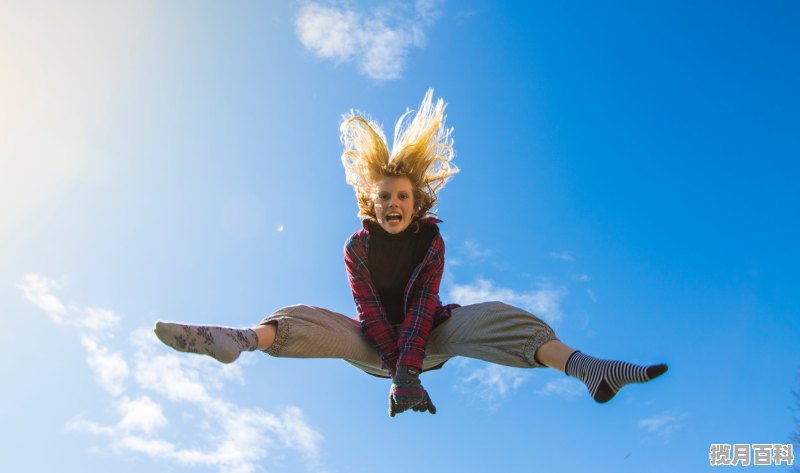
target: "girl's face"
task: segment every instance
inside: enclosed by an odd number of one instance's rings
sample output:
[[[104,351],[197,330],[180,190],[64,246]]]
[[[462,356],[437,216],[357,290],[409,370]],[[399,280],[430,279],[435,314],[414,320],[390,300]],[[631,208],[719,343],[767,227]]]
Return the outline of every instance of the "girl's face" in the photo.
[[[384,177],[377,183],[373,201],[376,218],[381,227],[389,233],[396,234],[405,230],[411,223],[414,216],[415,206],[413,185],[408,177],[402,176],[398,177]]]

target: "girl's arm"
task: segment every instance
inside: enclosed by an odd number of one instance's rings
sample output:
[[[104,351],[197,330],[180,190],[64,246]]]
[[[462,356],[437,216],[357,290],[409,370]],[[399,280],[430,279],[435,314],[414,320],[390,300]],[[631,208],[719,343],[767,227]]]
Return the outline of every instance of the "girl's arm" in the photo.
[[[375,346],[381,358],[384,368],[394,375],[399,353],[398,348],[393,336],[393,330],[386,317],[377,291],[372,282],[368,266],[366,239],[366,232],[358,232],[350,237],[346,243],[344,257],[350,286],[357,309],[358,317],[363,333]]]
[[[433,327],[435,311],[441,303],[439,297],[439,289],[444,267],[444,260],[445,250],[443,238],[437,233],[432,242],[424,264],[416,278],[408,299],[403,329],[398,342],[399,356],[397,366],[409,366],[421,370],[429,337]]]

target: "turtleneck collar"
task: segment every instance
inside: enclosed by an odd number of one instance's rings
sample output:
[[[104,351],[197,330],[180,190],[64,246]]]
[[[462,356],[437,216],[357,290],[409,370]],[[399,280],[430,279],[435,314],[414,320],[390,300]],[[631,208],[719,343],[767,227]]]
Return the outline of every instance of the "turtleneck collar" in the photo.
[[[418,232],[418,224],[419,220],[414,220],[406,229],[399,233],[395,234],[390,233],[383,229],[379,223],[372,221],[365,221],[366,225],[365,226],[371,237],[378,238],[382,240],[393,241],[400,241],[409,239],[416,233]]]
[[[443,222],[435,217],[428,217],[426,218],[417,218],[402,232],[396,235],[404,234],[410,229],[412,233],[416,231],[417,223],[421,226],[428,224],[438,224]],[[376,228],[388,235],[393,236],[385,231],[376,221],[368,217],[362,220],[362,227],[370,233]]]

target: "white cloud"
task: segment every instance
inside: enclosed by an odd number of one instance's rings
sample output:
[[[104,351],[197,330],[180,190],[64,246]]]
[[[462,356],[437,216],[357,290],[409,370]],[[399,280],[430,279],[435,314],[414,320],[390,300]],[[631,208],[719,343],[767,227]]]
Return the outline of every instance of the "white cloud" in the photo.
[[[441,15],[443,0],[416,0],[415,5],[415,9],[421,20],[427,24],[431,24],[438,20]]]
[[[223,400],[214,398],[197,406],[210,425],[200,427],[209,440],[207,445],[182,447],[166,439],[138,435],[124,431],[119,427],[110,429],[101,427],[83,428],[87,432],[109,435],[112,446],[116,451],[141,453],[156,459],[173,461],[184,466],[196,466],[214,467],[224,473],[251,473],[271,451],[281,447],[294,449],[313,460],[319,453],[318,445],[323,437],[307,424],[300,409],[296,407],[288,407],[279,414],[270,413],[260,409],[244,408]]]
[[[209,445],[186,448],[162,438],[155,438],[127,433],[117,429],[106,429],[94,427],[90,429],[82,426],[86,432],[107,434],[110,438],[115,451],[141,453],[156,459],[173,461],[184,466],[199,467],[213,467],[224,473],[252,473],[275,446],[295,449],[309,457],[316,457],[321,436],[307,425],[300,409],[293,407],[286,408],[279,416],[259,409],[242,408],[220,399],[201,406],[203,414],[214,423],[208,429]]]
[[[308,425],[304,420],[302,411],[296,407],[288,407],[282,414],[281,419],[283,428],[280,430],[283,440],[290,446],[298,449],[313,457],[317,456],[319,452],[319,444],[323,437]]]
[[[471,392],[476,394],[479,398],[488,403],[490,408],[497,408],[496,402],[503,398],[521,386],[530,375],[523,369],[484,363],[481,368],[474,369],[466,376],[462,378],[458,389],[464,392]],[[470,366],[470,363],[464,363],[460,366]]]
[[[159,429],[167,424],[167,420],[163,413],[161,405],[155,402],[149,396],[142,396],[136,399],[121,399],[117,406],[122,418],[117,425],[117,428],[123,431],[140,431],[145,434],[150,434]]]
[[[450,291],[450,299],[459,304],[466,305],[495,300],[519,307],[535,314],[552,325],[562,319],[560,304],[567,292],[565,287],[551,287],[547,285],[541,285],[538,289],[525,292],[518,292],[507,288],[497,287],[489,280],[478,278],[473,284],[459,285],[454,283]]]
[[[124,383],[129,373],[129,368],[123,357],[118,353],[112,353],[105,347],[101,345],[97,337],[88,335],[81,335],[81,342],[87,353],[87,363],[92,371],[98,384],[113,396],[117,396],[121,395],[124,389]]]
[[[113,435],[116,429],[112,426],[101,426],[94,422],[85,420],[81,417],[77,417],[67,422],[65,426],[67,430],[79,431],[97,435]]]
[[[328,6],[312,2],[302,7],[295,23],[298,38],[304,46],[319,57],[339,62],[355,60],[361,73],[379,81],[393,80],[401,77],[411,47],[423,47],[426,40],[423,28],[432,25],[438,18],[441,11],[440,2],[435,0],[418,0],[412,9],[407,3],[395,3],[390,6],[373,8],[369,13],[363,13],[353,8]]]
[[[167,459],[180,459],[182,463],[200,463],[192,460],[201,458],[204,455],[198,451],[185,451],[181,454],[174,444],[160,439],[147,439],[131,435],[122,435],[115,443],[117,448],[121,450],[126,450],[134,452],[143,453],[151,457]]]
[[[483,248],[475,242],[471,240],[466,240],[461,248],[468,258],[479,261],[483,260],[492,254],[492,250]]]
[[[53,292],[62,289],[64,284],[39,275],[33,274],[25,274],[22,282],[17,284],[17,288],[21,290],[25,298],[30,302],[44,311],[53,323],[59,325],[68,325],[84,327],[94,331],[99,331],[111,328],[119,322],[120,318],[110,310],[92,307],[84,308],[73,306],[67,308],[59,298]]]
[[[300,408],[291,406],[272,412],[241,406],[223,397],[224,387],[232,381],[244,384],[245,380],[239,363],[227,365],[218,363],[207,357],[172,353],[159,344],[148,327],[131,331],[129,351],[111,351],[105,344],[114,334],[96,332],[100,328],[111,329],[120,319],[112,311],[96,308],[65,307],[51,291],[62,287],[45,277],[29,274],[18,286],[25,298],[49,314],[54,325],[73,325],[83,329],[80,339],[87,355],[87,363],[100,387],[111,395],[110,400],[118,416],[116,421],[103,423],[78,417],[66,423],[68,429],[106,438],[110,452],[123,454],[138,453],[161,461],[170,461],[183,466],[214,468],[221,473],[253,473],[273,452],[288,449],[301,453],[315,468],[322,436],[305,419]],[[190,439],[172,440],[162,432],[167,423],[176,427],[169,431],[202,432],[195,444],[189,444]],[[167,404],[182,415],[169,420],[163,407]]]
[[[310,49],[321,58],[345,60],[353,56],[359,47],[356,33],[360,19],[355,11],[341,11],[333,7],[325,7],[315,3],[311,3],[303,7],[296,21],[297,34],[304,46]]]
[[[22,292],[24,297],[30,302],[44,311],[50,318],[53,323],[58,324],[64,324],[67,311],[63,303],[51,292],[61,286],[58,283],[47,278],[33,274],[25,274],[22,282],[16,285]]]
[[[548,396],[567,397],[574,397],[582,394],[586,389],[584,385],[579,381],[569,378],[563,378],[550,381],[541,389],[537,393]]]
[[[554,258],[564,261],[570,262],[574,261],[574,258],[572,254],[568,251],[563,251],[559,252],[551,252],[550,255]]]
[[[120,321],[120,317],[109,310],[101,308],[92,308],[92,307],[81,309],[70,307],[70,309],[75,311],[79,315],[77,324],[84,326],[89,329],[95,331],[99,331],[113,327]]]
[[[638,426],[650,433],[666,439],[675,431],[682,427],[682,422],[688,415],[684,413],[679,414],[670,412],[643,419],[638,422]]]
[[[200,369],[190,367],[182,358],[171,354],[165,354],[155,355],[155,350],[149,350],[136,355],[136,381],[142,388],[154,392],[170,401],[177,402],[203,403],[210,402],[212,397],[208,391],[209,387],[205,383]]]

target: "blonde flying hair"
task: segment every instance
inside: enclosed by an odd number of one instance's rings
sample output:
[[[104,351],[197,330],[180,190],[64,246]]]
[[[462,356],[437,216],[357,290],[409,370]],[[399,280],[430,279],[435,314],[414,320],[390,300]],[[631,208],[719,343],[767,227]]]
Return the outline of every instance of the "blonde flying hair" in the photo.
[[[437,203],[439,192],[450,178],[460,170],[452,163],[454,153],[451,135],[453,129],[445,126],[446,115],[444,115],[446,105],[441,98],[433,104],[433,90],[429,88],[416,114],[408,109],[396,122],[394,140],[390,154],[385,136],[380,125],[353,112],[345,116],[340,128],[344,151],[341,158],[345,169],[347,183],[354,188],[359,206],[359,217],[375,219],[373,196],[377,182],[385,177],[408,177],[413,185],[416,214],[421,218],[437,216],[431,210]]]

